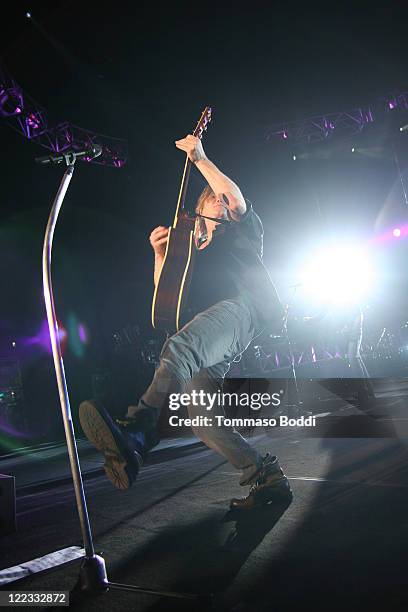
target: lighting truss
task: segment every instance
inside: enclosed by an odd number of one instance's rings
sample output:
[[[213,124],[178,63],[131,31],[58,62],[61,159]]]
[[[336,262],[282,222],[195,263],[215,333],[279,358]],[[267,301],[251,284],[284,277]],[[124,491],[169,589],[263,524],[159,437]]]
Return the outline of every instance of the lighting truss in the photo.
[[[325,140],[337,135],[349,136],[359,133],[368,125],[380,118],[386,112],[391,112],[396,109],[408,110],[408,92],[394,93],[384,97],[369,106],[357,108],[341,112],[318,115],[295,121],[275,123],[265,133],[266,141],[280,140],[284,141],[289,140],[295,143],[308,144]]]
[[[72,124],[68,122],[64,122],[49,130],[45,131],[37,137],[36,142],[45,148],[57,153],[70,149],[75,151],[79,151],[90,148],[95,144],[102,146],[102,155],[95,159],[89,160],[92,163],[98,163],[104,165],[116,167],[121,167],[127,162],[127,146],[126,141],[102,135]]]
[[[126,163],[128,155],[126,140],[105,136],[66,122],[61,123],[54,127],[49,127],[46,110],[31,98],[5,70],[0,67],[0,115],[10,127],[18,132],[27,139],[43,147],[56,153],[62,152],[68,149],[79,151],[90,148],[95,144],[102,146],[102,154],[98,157],[88,161],[106,166],[121,167]]]

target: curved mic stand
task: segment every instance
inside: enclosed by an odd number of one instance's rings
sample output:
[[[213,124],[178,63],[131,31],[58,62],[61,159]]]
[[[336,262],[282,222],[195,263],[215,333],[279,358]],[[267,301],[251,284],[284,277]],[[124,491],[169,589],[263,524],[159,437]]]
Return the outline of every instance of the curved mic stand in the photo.
[[[85,550],[85,556],[80,571],[77,587],[81,592],[90,594],[115,589],[155,595],[193,600],[203,599],[208,600],[211,596],[203,596],[192,594],[161,591],[129,585],[108,582],[104,558],[95,553],[88,513],[72,419],[68,392],[60,343],[51,280],[51,263],[53,236],[59,213],[66,193],[73,174],[76,155],[65,156],[66,169],[53,204],[47,225],[44,239],[42,261],[44,295],[55,370],[67,444],[82,537]]]
[[[297,416],[301,411],[302,402],[300,400],[299,390],[298,386],[294,352],[293,353],[292,345],[288,331],[287,327],[287,315],[286,318],[283,326],[284,336],[287,343],[290,360],[290,371],[291,369],[293,383],[292,388],[291,401],[289,404],[289,393],[290,387],[288,379],[288,400],[287,407],[294,413],[293,416]],[[287,310],[287,314],[288,316],[289,306]]]
[[[297,375],[295,363],[295,358],[289,333],[287,327],[287,323],[289,311],[294,299],[295,299],[296,291],[299,285],[297,284],[292,287],[293,289],[292,303],[288,304],[285,318],[283,326],[284,336],[286,340],[290,359],[290,367],[293,379],[291,403],[289,403],[289,393],[290,387],[288,379],[288,401],[287,406],[293,412],[293,416],[299,416],[302,412],[302,405],[303,403],[300,399],[299,389],[297,379]]]

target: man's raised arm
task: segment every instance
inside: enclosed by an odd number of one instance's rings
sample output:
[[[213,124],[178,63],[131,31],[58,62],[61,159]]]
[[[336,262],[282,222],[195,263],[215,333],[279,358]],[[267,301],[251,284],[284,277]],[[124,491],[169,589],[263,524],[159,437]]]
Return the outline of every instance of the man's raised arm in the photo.
[[[189,158],[196,166],[207,181],[216,196],[224,195],[223,202],[234,220],[238,220],[246,211],[246,205],[245,200],[238,186],[217,167],[213,162],[209,160],[204,151],[201,140],[193,135],[189,135],[181,140],[175,141],[176,147],[186,152]]]

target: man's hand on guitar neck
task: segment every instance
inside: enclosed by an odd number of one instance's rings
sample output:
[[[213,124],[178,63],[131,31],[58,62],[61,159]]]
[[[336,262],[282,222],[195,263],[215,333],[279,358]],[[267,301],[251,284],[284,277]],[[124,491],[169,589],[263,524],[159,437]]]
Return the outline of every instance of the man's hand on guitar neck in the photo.
[[[204,151],[201,139],[192,135],[188,135],[184,138],[176,141],[175,142],[177,148],[186,152],[190,160],[195,163],[203,159],[207,159],[206,155]]]

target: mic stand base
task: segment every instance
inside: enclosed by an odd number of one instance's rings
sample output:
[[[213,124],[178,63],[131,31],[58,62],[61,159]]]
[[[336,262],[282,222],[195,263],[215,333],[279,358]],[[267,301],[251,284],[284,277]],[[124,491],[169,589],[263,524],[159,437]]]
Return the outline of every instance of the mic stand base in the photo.
[[[203,595],[166,591],[119,583],[110,582],[107,577],[105,562],[103,558],[99,555],[95,555],[89,558],[85,557],[81,566],[77,584],[75,586],[74,591],[78,594],[89,596],[105,593],[112,589],[113,590],[126,591],[136,593],[188,600],[204,603],[211,604],[213,600],[212,594],[207,595]]]

